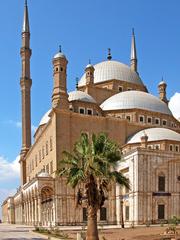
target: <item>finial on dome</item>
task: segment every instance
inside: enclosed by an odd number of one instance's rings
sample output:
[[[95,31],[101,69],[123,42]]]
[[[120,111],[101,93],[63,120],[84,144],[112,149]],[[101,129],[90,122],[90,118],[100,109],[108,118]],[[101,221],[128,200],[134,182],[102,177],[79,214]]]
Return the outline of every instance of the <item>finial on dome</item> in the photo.
[[[61,54],[62,50],[61,45],[59,45],[59,51]]]
[[[91,59],[89,59],[89,64],[91,64]]]
[[[110,60],[112,59],[111,50],[112,49],[108,48],[108,55],[107,59]]]
[[[80,78],[76,77],[76,90],[78,90],[78,85],[79,79]]]

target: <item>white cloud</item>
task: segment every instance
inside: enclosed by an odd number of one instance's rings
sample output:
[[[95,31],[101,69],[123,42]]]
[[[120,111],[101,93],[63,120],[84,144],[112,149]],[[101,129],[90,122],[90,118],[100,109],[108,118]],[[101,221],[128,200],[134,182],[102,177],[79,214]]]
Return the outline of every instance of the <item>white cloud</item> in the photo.
[[[169,103],[169,107],[173,114],[175,118],[179,119],[180,121],[180,93],[176,92],[170,99]]]
[[[17,128],[22,128],[22,122],[18,121],[9,120],[8,123],[16,127]],[[37,127],[36,126],[32,124],[31,127],[32,132],[34,133],[36,131]]]
[[[16,157],[16,158],[13,162],[9,162],[7,159],[2,156],[0,156],[0,182],[3,181],[3,182],[6,181],[11,181],[11,180],[19,178],[20,172],[20,167],[19,160],[20,156]]]
[[[3,202],[8,196],[13,196],[16,192],[17,191],[15,187],[20,177],[20,166],[19,162],[20,156],[17,156],[15,160],[11,162],[2,156],[0,156],[0,207]],[[1,218],[1,209],[0,211],[0,220]]]
[[[14,188],[12,188],[8,189],[9,184],[13,186],[14,187],[13,185],[16,185],[16,182],[20,177],[20,167],[19,160],[20,156],[17,156],[15,160],[13,162],[9,162],[7,159],[2,156],[0,156],[0,206],[7,197],[15,194],[17,190]],[[1,218],[1,210],[0,212],[0,220]],[[15,184],[11,184],[14,182]]]
[[[16,127],[18,128],[22,128],[22,122],[16,121],[18,122],[15,122]]]

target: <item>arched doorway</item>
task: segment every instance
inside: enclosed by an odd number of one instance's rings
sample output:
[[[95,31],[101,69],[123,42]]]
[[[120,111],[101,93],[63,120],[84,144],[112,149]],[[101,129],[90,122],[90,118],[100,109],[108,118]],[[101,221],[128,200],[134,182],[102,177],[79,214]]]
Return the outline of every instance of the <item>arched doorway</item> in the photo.
[[[51,188],[47,186],[46,186],[41,189],[41,202],[42,218],[42,224],[46,226],[51,226],[54,220],[53,207],[53,192],[52,188]]]

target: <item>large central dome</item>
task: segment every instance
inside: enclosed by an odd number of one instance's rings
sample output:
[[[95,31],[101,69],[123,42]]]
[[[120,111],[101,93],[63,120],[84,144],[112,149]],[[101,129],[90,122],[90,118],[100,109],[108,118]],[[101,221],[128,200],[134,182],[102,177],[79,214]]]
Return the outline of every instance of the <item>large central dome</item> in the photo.
[[[130,67],[117,61],[113,61],[112,60],[108,61],[105,61],[94,65],[95,70],[94,73],[94,83],[100,83],[106,81],[116,79],[114,80],[119,80],[136,84],[143,85],[144,85],[138,74],[134,71],[130,69]],[[80,80],[78,86],[84,86],[86,83],[85,73]]]

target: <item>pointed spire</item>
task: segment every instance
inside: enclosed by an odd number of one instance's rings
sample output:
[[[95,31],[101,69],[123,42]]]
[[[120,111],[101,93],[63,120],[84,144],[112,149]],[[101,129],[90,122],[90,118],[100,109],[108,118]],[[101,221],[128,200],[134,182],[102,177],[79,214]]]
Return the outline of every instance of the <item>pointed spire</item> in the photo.
[[[112,59],[111,50],[112,49],[108,48],[108,55],[107,59],[110,60]]]
[[[131,69],[137,72],[137,58],[136,47],[135,36],[134,31],[134,27],[132,30],[132,35],[131,50]]]
[[[59,45],[59,51],[61,54],[62,50],[61,45]]]
[[[23,27],[22,30],[23,34],[24,32],[28,32],[29,34],[30,30],[29,23],[28,11],[27,0],[25,0],[24,13]]]

